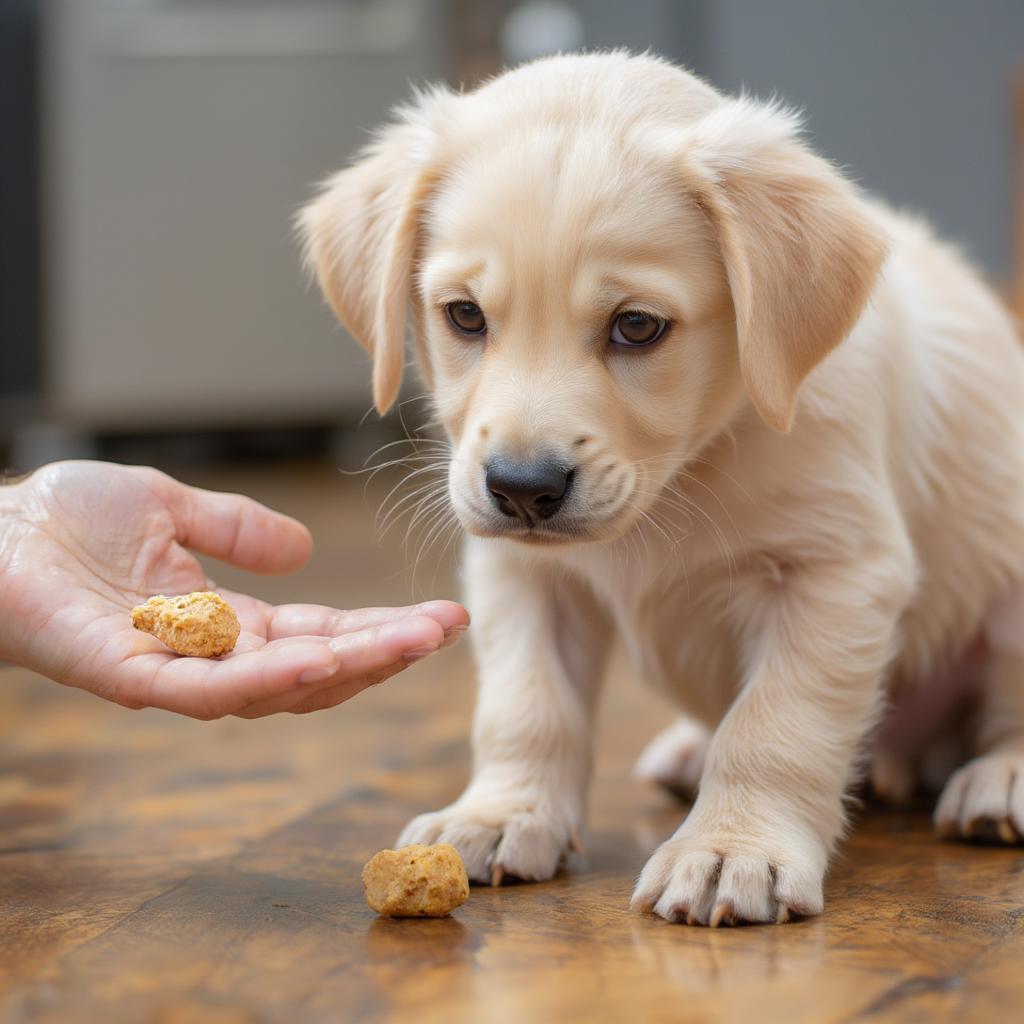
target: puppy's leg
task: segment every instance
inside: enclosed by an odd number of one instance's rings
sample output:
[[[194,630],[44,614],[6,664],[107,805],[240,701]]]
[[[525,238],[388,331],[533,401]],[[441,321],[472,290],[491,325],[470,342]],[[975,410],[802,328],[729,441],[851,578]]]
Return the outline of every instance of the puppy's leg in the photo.
[[[634,776],[640,780],[657,783],[677,796],[690,800],[696,793],[703,769],[710,737],[709,731],[705,725],[693,718],[681,716],[670,726],[655,736],[641,754],[634,768]]]
[[[506,874],[530,881],[552,878],[568,848],[578,847],[591,764],[593,711],[610,641],[610,622],[589,591],[541,565],[491,543],[471,542],[466,565],[480,684],[474,727],[474,771],[471,783],[459,799],[445,809],[415,818],[402,833],[398,844],[447,842],[458,848],[473,882],[497,884]]]
[[[977,756],[949,778],[935,810],[935,826],[945,836],[974,837],[1010,843],[1024,843],[1024,584],[1020,584],[990,615],[986,629],[988,653],[981,699]]]
[[[771,593],[758,586],[741,594],[738,608],[748,667],[746,683],[712,738],[696,804],[676,834],[659,848],[643,870],[633,898],[634,907],[655,913],[671,921],[715,925],[740,921],[775,921],[821,912],[823,878],[830,852],[844,825],[843,794],[854,769],[857,749],[876,712],[884,672],[895,650],[898,620],[911,594],[913,574],[908,551],[901,549],[856,563],[791,569]]]

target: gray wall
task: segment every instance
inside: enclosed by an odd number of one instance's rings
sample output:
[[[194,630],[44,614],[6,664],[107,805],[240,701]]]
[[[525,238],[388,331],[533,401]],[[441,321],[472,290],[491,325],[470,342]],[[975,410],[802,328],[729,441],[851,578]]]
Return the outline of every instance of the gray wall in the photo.
[[[826,154],[843,165],[868,188],[896,203],[922,211],[945,233],[960,242],[989,272],[1001,278],[1009,272],[1011,256],[1013,155],[1011,103],[1014,75],[1024,72],[1024,3],[1019,0],[786,0],[763,4],[747,0],[714,0],[708,64],[717,85],[733,91],[743,86],[758,94],[777,93],[805,110],[815,143]]]
[[[441,0],[388,0],[371,6],[358,0],[231,0],[192,4],[173,0],[50,0],[44,34],[45,112],[46,401],[50,417],[83,430],[199,429],[356,421],[369,407],[368,358],[339,328],[302,269],[291,220],[315,183],[345,164],[396,101],[408,97],[408,82],[441,77],[447,66]]]
[[[1012,261],[1013,159],[1011,100],[1014,77],[1024,72],[1024,0],[681,0],[636,0],[627,4],[577,0],[575,5],[587,19],[588,45],[649,47],[688,64],[724,90],[776,95],[805,110],[812,139],[821,152],[841,164],[867,188],[894,203],[925,213],[944,234],[954,239],[997,280],[1008,277]]]

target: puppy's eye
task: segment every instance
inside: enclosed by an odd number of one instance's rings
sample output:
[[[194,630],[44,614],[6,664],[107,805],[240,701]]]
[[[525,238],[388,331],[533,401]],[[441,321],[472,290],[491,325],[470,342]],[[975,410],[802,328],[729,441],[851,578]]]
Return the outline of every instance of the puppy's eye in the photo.
[[[642,347],[653,344],[663,335],[668,326],[668,321],[638,310],[627,310],[615,316],[610,335],[610,341],[615,344],[628,347]]]
[[[461,333],[478,335],[484,333],[487,327],[486,320],[482,311],[475,303],[468,301],[458,301],[447,304],[445,308],[448,320],[453,327]]]

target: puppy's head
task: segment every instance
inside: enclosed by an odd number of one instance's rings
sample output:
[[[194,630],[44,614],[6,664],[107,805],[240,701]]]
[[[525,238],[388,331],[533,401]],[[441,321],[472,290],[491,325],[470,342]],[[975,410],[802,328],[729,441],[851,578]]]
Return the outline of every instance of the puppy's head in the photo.
[[[333,178],[300,217],[310,259],[335,313],[374,358],[374,398],[381,412],[393,404],[402,379],[406,319],[411,306],[420,367],[453,446],[449,489],[455,509],[469,532],[538,542],[613,539],[641,518],[680,468],[751,406],[772,429],[790,430],[802,381],[849,332],[866,302],[886,250],[879,231],[853,187],[799,142],[795,117],[780,108],[722,97],[687,73],[652,58],[606,54],[558,58],[519,68],[462,97],[441,90],[423,96],[350,168]]]

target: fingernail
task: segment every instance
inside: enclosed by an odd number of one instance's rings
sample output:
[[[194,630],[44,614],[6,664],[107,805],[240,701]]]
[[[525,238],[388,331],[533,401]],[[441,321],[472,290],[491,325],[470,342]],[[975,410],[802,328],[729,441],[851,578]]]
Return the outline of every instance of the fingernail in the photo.
[[[407,664],[421,659],[437,651],[439,646],[436,644],[427,644],[404,652],[403,659]]]
[[[337,671],[336,667],[323,667],[307,670],[299,676],[299,683],[305,685],[320,682],[334,675]]]
[[[454,645],[466,631],[468,627],[464,625],[458,625],[449,628],[444,635],[444,639],[441,645],[443,647],[449,647]]]

